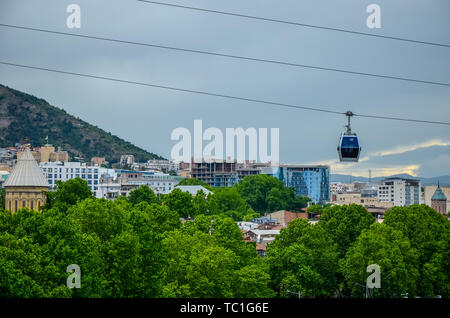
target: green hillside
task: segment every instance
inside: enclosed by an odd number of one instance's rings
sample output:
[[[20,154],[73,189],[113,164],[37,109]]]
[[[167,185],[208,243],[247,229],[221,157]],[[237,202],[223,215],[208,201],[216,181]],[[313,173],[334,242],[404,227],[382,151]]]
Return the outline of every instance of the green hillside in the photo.
[[[39,146],[45,144],[45,137],[48,136],[51,143],[55,146],[60,146],[69,153],[71,157],[82,157],[87,160],[95,156],[105,156],[109,162],[118,162],[122,154],[133,154],[139,162],[151,159],[163,159],[159,156],[146,151],[124,140],[67,113],[63,110],[50,105],[44,100],[22,92],[0,85],[0,147],[13,146],[17,143],[22,143],[27,136],[33,146]]]

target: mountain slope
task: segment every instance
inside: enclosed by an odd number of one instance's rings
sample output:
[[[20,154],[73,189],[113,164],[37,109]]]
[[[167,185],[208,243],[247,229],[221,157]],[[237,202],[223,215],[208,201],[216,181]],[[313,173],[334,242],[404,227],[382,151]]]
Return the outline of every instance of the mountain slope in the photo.
[[[14,146],[15,143],[22,143],[27,136],[33,146],[44,145],[46,135],[54,146],[60,146],[70,154],[72,158],[76,156],[85,158],[87,160],[95,156],[105,156],[108,161],[117,162],[122,154],[133,154],[138,161],[145,161],[151,159],[162,159],[162,157],[142,149],[124,140],[67,113],[63,110],[50,105],[44,100],[22,92],[0,85],[0,147]]]

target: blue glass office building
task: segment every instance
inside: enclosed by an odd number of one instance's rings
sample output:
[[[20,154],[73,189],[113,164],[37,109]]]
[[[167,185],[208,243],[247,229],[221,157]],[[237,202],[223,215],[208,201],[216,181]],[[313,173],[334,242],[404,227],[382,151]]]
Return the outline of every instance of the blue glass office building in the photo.
[[[324,204],[330,201],[330,189],[329,185],[330,175],[330,170],[329,166],[312,166],[290,165],[280,165],[282,166],[267,168],[260,172],[273,176],[284,182],[285,186],[292,187],[297,195],[308,196],[316,204]]]

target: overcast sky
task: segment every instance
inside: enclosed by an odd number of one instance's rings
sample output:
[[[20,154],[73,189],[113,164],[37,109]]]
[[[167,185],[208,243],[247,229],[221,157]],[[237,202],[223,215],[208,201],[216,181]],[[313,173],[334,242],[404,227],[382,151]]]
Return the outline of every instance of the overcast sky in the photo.
[[[407,173],[427,177],[450,174],[450,127],[354,117],[352,127],[359,135],[363,150],[358,164],[338,164],[336,148],[339,136],[347,122],[345,116],[290,109],[192,94],[16,68],[0,65],[0,83],[45,99],[51,104],[153,152],[168,157],[175,142],[170,140],[171,131],[179,126],[193,130],[194,119],[202,119],[204,128],[217,127],[223,130],[234,127],[280,128],[280,161],[284,163],[324,163],[332,165],[332,172],[366,176],[371,168],[373,176]],[[11,62],[150,83],[340,111],[351,110],[356,113],[446,121],[450,121],[450,87],[423,84],[253,62],[27,31],[0,27],[0,60]],[[144,3],[133,0],[0,0],[0,23],[10,24],[202,50],[395,76],[450,83],[450,48],[424,45],[219,15]],[[173,3],[392,36],[450,44],[450,0],[310,0],[306,1],[292,0],[166,0]],[[81,6],[81,29],[68,29],[66,25],[66,8],[72,2]],[[366,8],[371,2],[381,6],[381,29],[369,29],[366,25]]]

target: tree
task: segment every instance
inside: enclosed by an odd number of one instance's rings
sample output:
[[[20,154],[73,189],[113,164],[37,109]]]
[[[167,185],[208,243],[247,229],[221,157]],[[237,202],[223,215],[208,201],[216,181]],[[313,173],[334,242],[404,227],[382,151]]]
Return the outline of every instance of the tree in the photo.
[[[358,238],[356,242],[350,247],[345,256],[340,263],[341,270],[346,280],[346,284],[353,297],[363,297],[365,292],[366,280],[369,275],[366,271],[368,265],[375,264],[380,267],[380,274],[381,288],[374,288],[373,293],[374,297],[393,297],[400,298],[407,294],[410,296],[416,295],[416,282],[419,277],[416,265],[418,255],[416,250],[412,248],[408,239],[401,231],[392,228],[384,224],[375,223],[371,225],[369,229],[365,229]]]
[[[75,206],[71,207],[68,212],[70,216],[80,228],[83,233],[96,234],[101,240],[106,241],[126,230],[131,226],[126,221],[127,219],[126,210],[131,209],[130,205],[123,201],[109,201],[105,199],[99,199],[91,198],[80,202]]]
[[[250,221],[256,218],[259,218],[260,216],[260,214],[255,212],[252,208],[250,208],[247,210],[247,214],[243,217],[243,221]]]
[[[257,175],[247,176],[235,186],[241,195],[250,207],[261,214],[266,213],[270,213],[279,210],[289,210],[298,211],[307,206],[307,202],[311,199],[300,196],[296,196],[293,188],[285,187],[283,183],[276,178],[268,175],[261,174]]]
[[[418,267],[421,279],[417,281],[418,293],[421,297],[434,297],[438,295],[445,297],[450,297],[450,224],[446,218],[428,206],[422,205],[414,205],[409,207],[396,207],[386,212],[384,223],[385,225],[394,229],[402,231],[411,243],[411,246],[419,252]]]
[[[267,270],[264,270],[262,266],[254,265],[251,265],[240,268],[236,274],[235,286],[233,286],[234,293],[233,297],[240,298],[265,298],[274,297],[275,293],[270,287],[270,276],[267,272]]]
[[[180,217],[186,218],[195,216],[196,212],[197,212],[192,201],[193,201],[192,195],[188,192],[184,192],[177,188],[176,188],[171,192],[163,196],[163,204],[167,206],[172,210],[177,212]]]
[[[375,222],[375,218],[361,205],[351,204],[352,205],[333,206],[323,209],[323,212],[319,219],[318,226],[323,227],[327,233],[331,235],[333,241],[337,243],[341,257],[343,256],[350,246],[358,237],[363,230],[369,228],[370,225]]]
[[[274,212],[269,210],[267,199],[268,191],[276,191],[272,189],[282,189],[284,186],[282,182],[275,178],[264,174],[259,175],[247,176],[239,182],[236,186],[239,192],[252,209],[260,213],[269,212]]]
[[[127,219],[127,223],[132,225],[136,233],[144,233],[149,231],[155,234],[162,234],[165,232],[172,231],[181,227],[180,217],[176,211],[170,209],[166,206],[159,205],[154,203],[150,205],[146,202],[142,202],[135,206],[130,212],[126,214]]]
[[[5,201],[6,203],[5,199],[6,193],[4,188],[1,188],[0,191],[0,209],[4,209],[5,207]]]
[[[142,186],[135,190],[131,191],[128,197],[129,202],[133,205],[135,205],[141,202],[147,202],[148,204],[157,203],[158,199],[155,194],[154,191],[147,186],[146,185],[142,185]]]
[[[337,246],[323,228],[316,226],[311,226],[307,220],[303,219],[295,219],[289,223],[288,227],[282,230],[273,243],[269,244],[267,248],[267,261],[272,282],[272,288],[278,291],[282,297],[292,297],[300,292],[302,296],[318,297],[319,296],[334,296],[337,290],[337,283],[335,275],[338,269],[338,251]]]
[[[241,196],[236,188],[232,187],[233,188],[216,188],[213,195],[211,195],[209,199],[209,203],[211,214],[220,215],[224,214],[229,216],[232,215],[238,220],[241,220],[245,213],[247,209],[247,205],[245,201]],[[233,213],[229,212],[233,211]]]
[[[65,280],[58,280],[61,276],[56,263],[46,261],[47,251],[39,244],[34,241],[27,232],[35,226],[28,226],[35,223],[36,217],[40,213],[26,209],[22,209],[13,215],[13,220],[18,214],[22,220],[30,219],[26,227],[12,223],[10,229],[12,233],[5,232],[0,234],[0,271],[1,273],[0,296],[5,297],[69,297],[72,293],[65,285]]]
[[[220,298],[233,296],[232,284],[233,278],[233,270],[236,266],[238,260],[236,255],[231,251],[223,247],[216,245],[210,235],[202,232],[197,232],[190,234],[176,230],[164,239],[163,245],[167,252],[167,258],[168,264],[165,271],[163,297],[213,297]]]
[[[193,197],[192,202],[194,206],[195,211],[195,215],[199,215],[202,214],[206,215],[210,214],[210,209],[208,200],[208,196],[202,191],[204,190],[198,190],[197,194]]]
[[[47,200],[46,204],[43,209],[47,210],[56,205],[62,210],[67,210],[71,206],[75,205],[76,203],[85,199],[93,197],[93,194],[88,185],[86,181],[80,178],[76,178],[63,182],[57,180],[55,192],[48,192],[47,196]]]
[[[307,208],[307,213],[310,214],[314,215],[318,215],[323,213],[324,209],[321,205],[311,205],[311,206]]]
[[[293,211],[301,211],[302,209],[307,207],[308,203],[312,201],[309,197],[296,195],[294,198],[294,200],[290,209]]]
[[[267,192],[266,197],[267,211],[272,211],[291,209],[295,195],[293,188],[285,188],[284,185],[281,187],[276,187],[271,189]]]
[[[234,252],[239,258],[239,266],[251,264],[254,264],[259,258],[255,247],[252,243],[248,243],[243,240],[243,235],[236,223],[232,218],[226,217],[217,217],[210,223],[211,227],[209,231],[217,244],[230,250]]]

